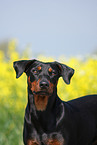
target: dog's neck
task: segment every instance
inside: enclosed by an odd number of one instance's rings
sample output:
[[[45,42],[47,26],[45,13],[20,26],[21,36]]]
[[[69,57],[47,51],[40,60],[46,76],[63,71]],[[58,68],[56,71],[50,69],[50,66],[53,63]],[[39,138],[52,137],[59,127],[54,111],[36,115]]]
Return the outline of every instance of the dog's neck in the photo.
[[[31,119],[34,119],[35,123],[36,121],[38,125],[43,127],[45,131],[48,130],[48,132],[52,131],[48,129],[51,128],[53,131],[56,127],[56,124],[57,126],[59,122],[62,117],[62,116],[61,114],[61,118],[59,114],[62,113],[58,111],[61,110],[63,113],[63,108],[62,103],[57,95],[57,88],[55,88],[53,94],[49,97],[48,102],[46,109],[47,110],[41,111],[37,111],[37,110],[34,103],[34,96],[30,89],[28,89],[28,105],[30,116],[35,116]]]
[[[41,111],[37,110],[37,109],[35,105],[34,96],[34,95],[29,88],[28,86],[28,104],[30,112],[34,111],[33,110],[33,109],[37,111],[38,112],[42,112],[40,113],[45,112],[49,112],[47,111],[51,112],[52,110],[52,108],[53,110],[55,106],[56,108],[56,104],[57,92],[57,87],[55,88],[53,92],[49,97],[47,104],[46,109],[42,111],[40,110]]]

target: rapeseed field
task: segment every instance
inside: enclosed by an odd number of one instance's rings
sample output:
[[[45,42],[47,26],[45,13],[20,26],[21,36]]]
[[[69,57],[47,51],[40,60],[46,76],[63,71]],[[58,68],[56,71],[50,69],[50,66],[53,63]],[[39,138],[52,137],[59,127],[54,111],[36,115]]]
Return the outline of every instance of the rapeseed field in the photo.
[[[25,54],[21,57],[19,53],[15,50],[16,46],[15,40],[11,40],[13,41],[10,41],[8,46],[7,59],[3,51],[0,51],[0,145],[23,145],[22,141],[23,123],[24,117],[24,113],[27,102],[27,84],[26,75],[24,74],[18,79],[16,79],[16,75],[14,70],[13,67],[13,61],[15,61],[21,59],[29,59]],[[81,60],[77,58],[71,58],[68,60],[63,60],[62,57],[59,61],[75,69],[75,73],[71,80],[71,84],[67,85],[63,82],[62,78],[59,79],[58,86],[58,94],[62,100],[66,101],[77,98],[78,97],[89,94],[96,94],[97,92],[97,57],[93,58],[94,57],[87,57],[86,59],[82,60]],[[37,59],[44,61],[56,61],[52,58],[48,58],[41,56],[37,57]]]

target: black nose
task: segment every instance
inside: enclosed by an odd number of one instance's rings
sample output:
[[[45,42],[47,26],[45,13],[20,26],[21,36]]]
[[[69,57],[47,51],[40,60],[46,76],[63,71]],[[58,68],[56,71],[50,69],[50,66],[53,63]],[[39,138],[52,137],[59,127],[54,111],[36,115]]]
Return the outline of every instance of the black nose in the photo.
[[[41,81],[39,84],[41,88],[45,88],[49,87],[49,83],[46,81]]]

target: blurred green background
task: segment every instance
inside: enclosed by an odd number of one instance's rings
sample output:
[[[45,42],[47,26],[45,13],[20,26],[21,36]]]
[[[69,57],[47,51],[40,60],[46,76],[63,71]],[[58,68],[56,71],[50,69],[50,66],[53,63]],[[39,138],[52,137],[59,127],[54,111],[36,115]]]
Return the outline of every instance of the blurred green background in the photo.
[[[23,125],[24,117],[24,113],[27,102],[27,84],[26,75],[24,74],[18,79],[16,79],[16,75],[14,70],[13,67],[13,61],[21,59],[29,59],[30,56],[29,49],[26,48],[23,52],[24,53],[19,53],[16,48],[17,44],[16,40],[12,40],[8,42],[7,47],[5,50],[0,50],[0,145],[23,145],[22,139]],[[72,99],[85,95],[90,94],[96,94],[97,92],[97,57],[95,53],[95,57],[87,57],[83,59],[81,59],[73,57],[69,59],[66,59],[65,56],[59,58],[59,61],[75,69],[75,73],[71,81],[71,85],[66,85],[60,77],[60,79],[58,83],[58,95],[59,95],[61,99],[66,101]],[[56,59],[52,58],[48,57],[48,58],[42,55],[38,55],[40,56],[37,56],[37,59],[44,61],[53,61]]]

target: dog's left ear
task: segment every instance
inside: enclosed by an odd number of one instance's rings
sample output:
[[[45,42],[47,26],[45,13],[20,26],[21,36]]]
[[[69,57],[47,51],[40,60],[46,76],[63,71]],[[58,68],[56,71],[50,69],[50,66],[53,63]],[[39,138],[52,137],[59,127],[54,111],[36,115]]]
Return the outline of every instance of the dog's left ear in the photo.
[[[55,62],[57,65],[59,69],[60,75],[61,78],[61,75],[66,84],[70,84],[71,77],[72,77],[74,73],[74,69],[69,67],[69,66],[62,64],[58,62]]]
[[[22,60],[13,62],[13,66],[16,72],[16,78],[18,78],[24,73],[22,72],[26,72],[30,65],[35,61],[37,60],[34,59],[32,60]]]

